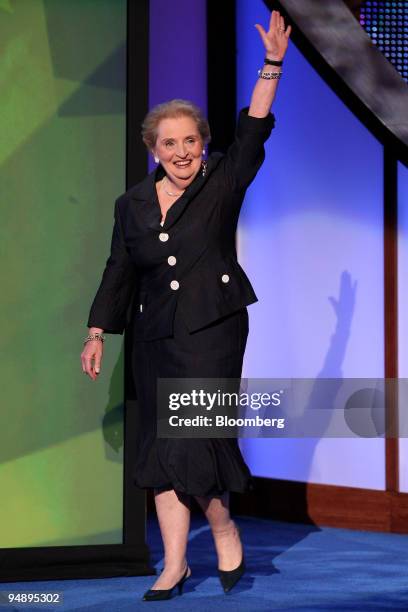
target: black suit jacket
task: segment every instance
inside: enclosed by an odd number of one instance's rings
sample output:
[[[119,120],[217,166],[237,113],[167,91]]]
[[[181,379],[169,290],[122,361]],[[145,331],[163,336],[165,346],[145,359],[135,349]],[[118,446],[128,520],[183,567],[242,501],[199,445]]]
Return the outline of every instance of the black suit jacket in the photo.
[[[245,192],[264,160],[264,145],[275,123],[275,117],[270,112],[266,118],[250,117],[246,108],[240,112],[234,141],[225,155],[214,153],[209,156],[205,176],[201,171],[185,191],[168,210],[164,225],[160,226],[161,214],[155,184],[165,173],[161,166],[116,200],[111,248],[99,287],[91,307],[87,325],[103,328],[107,333],[123,333],[125,327],[131,326],[134,340],[151,340],[171,336],[176,306],[180,309],[189,330],[195,331],[256,301],[257,297],[245,273],[237,261],[235,238],[237,223]]]

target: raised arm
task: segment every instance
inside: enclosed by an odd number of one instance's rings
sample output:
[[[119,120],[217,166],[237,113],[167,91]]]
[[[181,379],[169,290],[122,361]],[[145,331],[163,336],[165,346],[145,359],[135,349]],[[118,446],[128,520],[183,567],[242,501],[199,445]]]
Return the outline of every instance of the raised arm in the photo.
[[[250,106],[240,110],[239,116],[234,140],[227,152],[225,159],[225,182],[234,191],[244,191],[253,180],[262,164],[265,156],[264,144],[269,137],[275,124],[275,116],[270,112],[277,88],[278,78],[258,78],[252,94]],[[291,27],[284,29],[285,24],[283,19],[278,11],[272,11],[268,32],[265,31],[261,25],[255,24],[265,45],[265,57],[272,62],[282,62],[287,49]],[[282,71],[281,66],[265,64],[261,73],[278,73]]]
[[[280,15],[279,11],[272,11],[269,26],[269,30],[265,31],[261,24],[255,25],[262,39],[265,49],[265,57],[269,60],[280,62],[282,61],[287,50],[291,28],[290,24],[285,30],[284,18]],[[258,78],[252,94],[248,115],[260,118],[266,117],[270,111],[274,99],[279,79],[277,78]],[[262,70],[262,74],[269,73],[278,73],[282,71],[281,66],[277,66],[265,64]]]

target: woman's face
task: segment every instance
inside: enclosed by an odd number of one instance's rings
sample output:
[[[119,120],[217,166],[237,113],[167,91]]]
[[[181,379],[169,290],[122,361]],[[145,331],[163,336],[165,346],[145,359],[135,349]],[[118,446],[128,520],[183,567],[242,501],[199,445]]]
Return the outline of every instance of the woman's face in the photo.
[[[155,148],[153,152],[158,158],[168,177],[171,180],[182,189],[188,186],[192,181],[198,172],[201,166],[203,145],[195,120],[188,116],[183,116],[175,118],[166,118],[161,120],[158,126],[158,133]]]

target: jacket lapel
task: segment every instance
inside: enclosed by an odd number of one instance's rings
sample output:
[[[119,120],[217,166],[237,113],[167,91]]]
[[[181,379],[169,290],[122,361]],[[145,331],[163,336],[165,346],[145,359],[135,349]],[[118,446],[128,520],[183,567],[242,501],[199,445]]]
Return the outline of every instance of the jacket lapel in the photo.
[[[161,214],[160,207],[158,203],[155,184],[158,179],[158,171],[163,169],[159,166],[134,187],[131,192],[131,199],[132,199],[138,202],[138,215],[141,215],[146,226],[153,229],[161,230],[160,222],[161,220]]]
[[[147,227],[160,231],[166,230],[175,224],[182,214],[190,201],[196,196],[203,187],[223,156],[221,153],[213,153],[208,157],[206,171],[204,174],[201,170],[184,192],[167,211],[165,222],[163,226],[160,225],[161,217],[161,212],[156,191],[156,182],[164,176],[164,168],[160,165],[143,180],[132,189],[131,198],[141,202],[140,212],[143,216]]]
[[[182,214],[191,200],[196,196],[206,183],[209,177],[216,167],[223,156],[221,153],[216,153],[210,155],[207,161],[207,166],[204,174],[201,169],[193,182],[189,185],[185,191],[167,211],[165,222],[163,226],[163,230],[167,230],[175,224]]]

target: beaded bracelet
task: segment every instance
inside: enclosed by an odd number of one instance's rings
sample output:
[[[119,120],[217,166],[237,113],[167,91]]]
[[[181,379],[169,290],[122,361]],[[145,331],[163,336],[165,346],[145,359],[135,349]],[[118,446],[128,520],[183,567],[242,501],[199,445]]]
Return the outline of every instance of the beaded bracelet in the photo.
[[[261,78],[269,80],[272,79],[280,79],[283,73],[282,71],[276,72],[262,72],[262,69],[258,70],[258,76]]]
[[[85,338],[84,344],[91,340],[101,340],[102,342],[102,344],[105,340],[105,335],[104,337],[102,333],[94,332],[96,333],[90,334]]]

